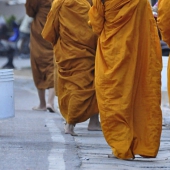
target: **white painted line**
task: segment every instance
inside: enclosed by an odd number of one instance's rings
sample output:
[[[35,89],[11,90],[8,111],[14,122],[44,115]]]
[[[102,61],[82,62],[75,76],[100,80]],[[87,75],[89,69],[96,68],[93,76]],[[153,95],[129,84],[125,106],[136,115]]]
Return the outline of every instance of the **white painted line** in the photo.
[[[63,143],[63,148],[59,148],[53,147],[50,152],[49,157],[48,155],[49,166],[48,170],[65,170],[65,164],[64,160],[63,155],[65,151],[64,145],[65,141],[65,140],[61,133],[60,129],[56,126],[54,120],[50,119],[46,119],[46,124],[50,132],[52,141],[55,142]]]

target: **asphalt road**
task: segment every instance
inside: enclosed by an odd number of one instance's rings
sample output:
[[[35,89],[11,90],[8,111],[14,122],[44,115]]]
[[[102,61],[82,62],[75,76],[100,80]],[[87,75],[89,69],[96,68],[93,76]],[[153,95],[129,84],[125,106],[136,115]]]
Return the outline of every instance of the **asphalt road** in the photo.
[[[75,170],[80,165],[80,161],[77,155],[77,147],[74,140],[72,136],[68,135],[64,135],[63,126],[64,128],[63,119],[59,113],[51,113],[42,111],[33,111],[31,107],[38,105],[38,98],[35,86],[31,77],[27,78],[21,77],[19,78],[15,77],[14,84],[14,95],[13,93],[15,104],[15,117],[7,119],[1,119],[0,122],[0,170]],[[8,103],[5,104],[4,107],[8,107]],[[0,101],[3,100],[1,97]],[[57,101],[54,102],[57,104]]]

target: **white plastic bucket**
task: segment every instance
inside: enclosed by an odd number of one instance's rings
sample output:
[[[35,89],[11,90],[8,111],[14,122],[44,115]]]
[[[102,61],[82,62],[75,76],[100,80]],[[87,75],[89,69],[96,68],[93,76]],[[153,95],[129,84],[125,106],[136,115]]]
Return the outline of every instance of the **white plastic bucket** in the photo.
[[[162,77],[161,75],[162,79],[162,83],[161,90],[163,91],[167,91],[167,73],[168,59],[170,57],[166,56],[162,56],[163,65],[162,74],[161,72]]]
[[[15,116],[14,101],[14,85],[13,87],[14,78],[13,69],[2,69],[4,70],[0,70],[0,119],[4,119],[13,117]]]

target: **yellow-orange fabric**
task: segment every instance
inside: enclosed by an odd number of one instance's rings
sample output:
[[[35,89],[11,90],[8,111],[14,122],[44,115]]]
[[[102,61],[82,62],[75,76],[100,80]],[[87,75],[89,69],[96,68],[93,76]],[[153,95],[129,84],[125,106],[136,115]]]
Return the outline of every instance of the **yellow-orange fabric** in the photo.
[[[95,53],[97,42],[97,37],[89,26],[88,23],[88,12],[91,6],[87,0],[54,0],[52,7],[48,15],[47,21],[43,30],[42,34],[43,38],[47,40],[53,44],[55,53],[55,62],[57,65],[57,70],[55,70],[57,73],[55,79],[57,79],[55,86],[57,89],[59,106],[61,113],[65,119],[69,124],[74,124],[82,122],[86,120],[95,114],[98,114],[98,109],[95,92],[94,83],[94,71]]]
[[[170,1],[168,0],[159,0],[158,3],[158,16],[157,21],[160,32],[161,32],[162,40],[167,43],[170,48],[170,21],[169,23],[170,19]],[[168,64],[167,73],[168,73],[167,78],[168,82],[167,80],[167,86],[168,90],[169,102],[170,100],[170,61],[168,58]]]
[[[158,26],[162,36],[163,41],[165,41],[168,45],[170,48],[170,23],[168,22],[170,19],[170,8],[169,10],[170,5],[170,1],[166,0],[159,0],[158,3],[158,16],[157,20]]]
[[[137,154],[148,157],[156,157],[159,149],[162,126],[162,114],[160,106],[161,98],[161,74],[162,66],[161,49],[155,21],[152,14],[151,7],[148,0],[105,0],[104,4],[99,0],[93,0],[93,5],[89,11],[90,23],[93,29],[99,36],[96,54],[95,71],[95,86],[101,120],[102,129],[106,140],[112,149],[113,153],[117,158],[124,159],[132,158]]]
[[[45,23],[47,15],[51,7],[52,0],[27,0],[25,5],[26,11],[27,14],[31,17],[33,17],[33,21],[31,25],[30,43],[30,47],[31,65],[35,86],[39,89],[43,89],[43,90],[54,87],[54,73],[53,52],[53,48],[51,44],[42,38],[42,37],[41,33]]]

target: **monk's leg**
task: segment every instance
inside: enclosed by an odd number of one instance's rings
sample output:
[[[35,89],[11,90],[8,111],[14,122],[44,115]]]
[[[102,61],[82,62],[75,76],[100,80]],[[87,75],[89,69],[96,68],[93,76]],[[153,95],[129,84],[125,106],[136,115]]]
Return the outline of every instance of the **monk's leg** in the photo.
[[[54,104],[55,92],[54,88],[50,88],[49,91],[48,95],[47,108],[49,111],[54,113],[55,112],[56,112],[54,108]]]
[[[65,126],[65,134],[69,134],[73,136],[78,136],[74,131],[74,126],[75,125],[66,123]]]
[[[6,68],[14,69],[15,68],[13,64],[14,57],[15,53],[15,50],[14,49],[10,49],[9,51],[8,49],[7,56],[7,63],[1,68],[5,68],[8,69]]]
[[[42,111],[46,111],[46,107],[45,94],[45,90],[39,89],[37,89],[40,103],[38,104],[40,105],[32,108],[33,110]]]
[[[116,158],[113,154],[109,154],[108,157],[109,158]]]
[[[99,120],[99,114],[96,114],[92,116],[89,121],[88,128],[89,131],[101,131],[101,126]]]
[[[108,158],[114,158],[118,159],[114,154],[110,154],[109,153]],[[127,160],[134,160],[135,158],[135,156],[132,157],[134,158],[124,159]]]

